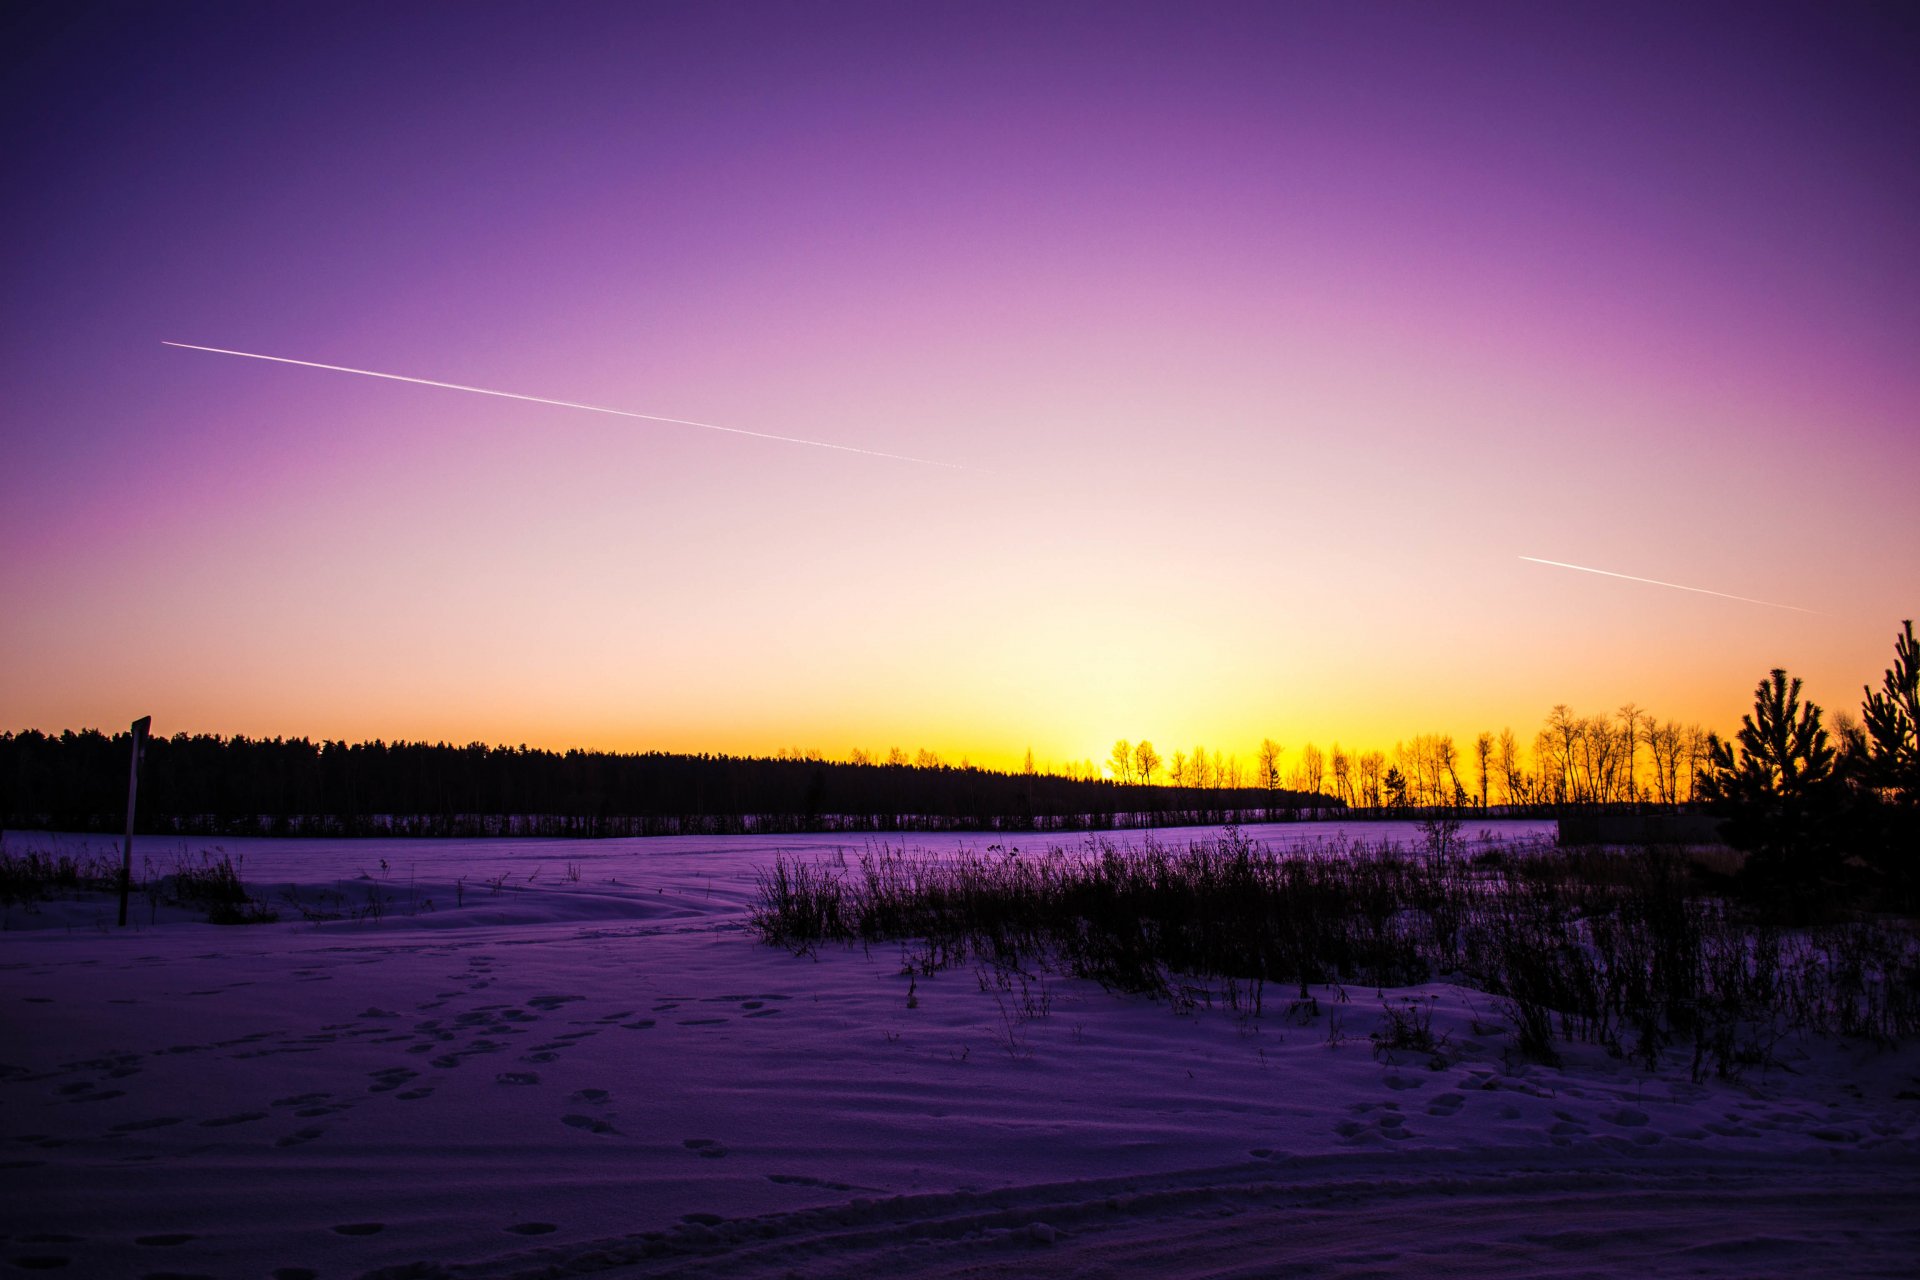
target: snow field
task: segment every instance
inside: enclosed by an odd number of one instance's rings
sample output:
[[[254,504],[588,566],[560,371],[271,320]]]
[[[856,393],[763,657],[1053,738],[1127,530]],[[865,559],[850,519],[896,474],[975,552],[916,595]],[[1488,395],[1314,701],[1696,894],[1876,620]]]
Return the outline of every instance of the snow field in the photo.
[[[136,902],[126,931],[100,896],[5,909],[0,936],[0,1266],[98,1276],[631,1275],[1905,1275],[1920,1240],[1920,1054],[1826,1041],[1782,1045],[1781,1066],[1734,1082],[1691,1083],[1683,1063],[1652,1074],[1573,1045],[1559,1070],[1514,1061],[1496,1000],[1446,983],[1395,991],[1315,989],[1318,1014],[1287,1016],[1288,993],[1270,988],[1261,1020],[1203,1006],[1188,1014],[1057,975],[965,969],[909,976],[899,946],[793,955],[759,944],[744,927],[757,873],[779,850],[813,857],[847,840],[788,838],[654,841],[225,842],[280,922],[222,928]],[[1430,1005],[1439,1054],[1375,1053],[1386,1003]],[[342,907],[338,920],[309,922],[294,902]],[[74,849],[87,838],[8,835]],[[155,862],[191,849],[154,841]],[[978,842],[913,839],[934,850]]]

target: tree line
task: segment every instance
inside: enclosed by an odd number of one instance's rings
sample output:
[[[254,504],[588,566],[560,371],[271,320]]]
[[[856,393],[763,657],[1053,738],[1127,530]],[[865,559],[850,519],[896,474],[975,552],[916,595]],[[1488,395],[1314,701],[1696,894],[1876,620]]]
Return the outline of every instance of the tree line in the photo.
[[[1576,716],[1566,705],[1556,705],[1532,740],[1530,756],[1512,730],[1482,732],[1464,749],[1450,733],[1421,734],[1396,742],[1391,750],[1349,750],[1336,741],[1327,751],[1308,742],[1288,765],[1286,748],[1272,739],[1262,739],[1250,769],[1243,772],[1239,759],[1199,746],[1164,759],[1151,741],[1115,741],[1104,767],[1120,785],[1151,786],[1162,779],[1174,787],[1242,786],[1327,796],[1346,809],[1397,811],[1500,806],[1511,811],[1619,804],[1681,805],[1694,801],[1713,735],[1700,725],[1662,721],[1630,702],[1613,715]]]
[[[1541,814],[1592,806],[1709,803],[1737,818],[1739,837],[1760,848],[1752,812],[1767,812],[1796,850],[1813,846],[1815,827],[1852,842],[1888,843],[1886,814],[1912,805],[1913,733],[1915,661],[1909,622],[1878,694],[1870,690],[1859,718],[1844,711],[1832,718],[1839,745],[1830,744],[1819,707],[1798,702],[1799,683],[1775,671],[1733,745],[1695,725],[1663,721],[1630,702],[1611,715],[1580,716],[1557,704],[1525,750],[1512,729],[1480,733],[1464,748],[1448,733],[1414,735],[1386,751],[1304,746],[1295,754],[1268,737],[1250,760],[1199,745],[1163,757],[1151,741],[1116,741],[1103,767],[1088,761],[1058,771],[1037,766],[1030,750],[1020,770],[999,771],[900,749],[838,761],[817,750],[785,749],[772,756],[543,750],[525,747],[177,735],[149,742],[141,780],[140,830],[184,834],[630,835],[842,830],[1082,830],[1123,825],[1244,823],[1339,812],[1381,814],[1476,808]],[[89,731],[0,733],[0,826],[110,832],[123,824],[129,735]],[[1810,721],[1791,742],[1774,736],[1788,713]],[[1759,809],[1745,801],[1769,786],[1788,788]],[[1759,860],[1806,864],[1769,846]]]
[[[843,830],[1083,830],[1125,825],[1270,821],[1334,804],[1330,799],[1280,789],[1125,787],[1104,779],[948,765],[938,759],[833,761],[815,752],[784,752],[772,758],[717,754],[629,753],[374,741],[361,743],[183,734],[149,741],[141,771],[138,829],[160,834],[453,835],[597,836]],[[0,734],[0,826],[89,831],[116,831],[123,825],[131,735],[90,730],[52,734],[35,731]]]

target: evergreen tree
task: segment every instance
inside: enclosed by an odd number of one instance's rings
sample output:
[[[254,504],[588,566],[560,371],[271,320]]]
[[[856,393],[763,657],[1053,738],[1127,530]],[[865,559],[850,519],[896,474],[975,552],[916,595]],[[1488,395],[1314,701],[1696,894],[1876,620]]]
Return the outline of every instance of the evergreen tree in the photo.
[[[1916,647],[1912,620],[1906,620],[1896,642],[1895,664],[1884,673],[1882,691],[1863,690],[1867,696],[1862,710],[1868,749],[1864,767],[1868,784],[1891,802],[1908,806],[1920,805],[1920,647]]]
[[[1910,893],[1920,885],[1920,647],[1916,646],[1912,620],[1906,620],[1895,642],[1895,664],[1885,672],[1880,693],[1867,689],[1863,708],[1865,748],[1857,764],[1868,810],[1861,821],[1863,854],[1889,879],[1895,890]]]
[[[1744,716],[1734,744],[1711,736],[1707,774],[1700,783],[1700,796],[1725,815],[1721,830],[1730,845],[1749,854],[1742,876],[1763,892],[1797,896],[1802,904],[1810,906],[1838,865],[1841,798],[1834,767],[1835,758],[1816,703],[1800,701],[1802,682],[1776,667],[1756,688],[1753,714]]]

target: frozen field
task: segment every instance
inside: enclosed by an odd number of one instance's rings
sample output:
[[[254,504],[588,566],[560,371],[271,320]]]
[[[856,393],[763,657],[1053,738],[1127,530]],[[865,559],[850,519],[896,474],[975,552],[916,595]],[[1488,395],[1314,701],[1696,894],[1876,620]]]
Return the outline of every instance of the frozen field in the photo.
[[[1561,1070],[1510,1062],[1496,1000],[1444,983],[1386,995],[1430,998],[1445,1059],[1377,1060],[1367,1034],[1382,1023],[1382,992],[1320,990],[1321,1016],[1294,1024],[1275,1007],[1259,1022],[1204,1007],[1190,1014],[1050,975],[1004,986],[969,968],[910,980],[896,946],[798,957],[757,943],[745,927],[757,872],[779,852],[860,851],[845,836],[629,841],[223,841],[278,923],[219,927],[136,896],[124,931],[100,896],[0,910],[0,1267],[83,1275],[255,1277],[649,1275],[746,1276],[1913,1276],[1920,1253],[1920,1052],[1835,1043],[1784,1043],[1778,1066],[1736,1082],[1691,1083],[1683,1061],[1656,1075],[1573,1046]],[[117,850],[112,839],[14,834],[7,849]],[[149,839],[137,847],[161,869],[204,845]],[[913,848],[984,848],[1005,838],[908,837]],[[1327,838],[1341,827],[1253,828],[1261,839]],[[1362,837],[1417,835],[1372,824]]]

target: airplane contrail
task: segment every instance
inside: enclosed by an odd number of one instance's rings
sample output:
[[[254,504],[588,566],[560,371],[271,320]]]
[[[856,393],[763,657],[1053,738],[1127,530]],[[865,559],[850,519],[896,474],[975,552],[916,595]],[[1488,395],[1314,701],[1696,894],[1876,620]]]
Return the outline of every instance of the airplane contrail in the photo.
[[[966,465],[839,444],[576,402],[284,357],[163,340],[163,345],[174,347],[357,375],[667,424],[683,426],[777,442],[800,445],[885,459],[958,470],[977,470]]]
[[[1717,591],[1561,562],[1522,555],[1519,559],[1534,563],[1665,587],[1672,589],[1709,595],[1741,602],[1823,616],[1833,616],[1820,611],[1787,604],[1756,599]]]

